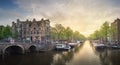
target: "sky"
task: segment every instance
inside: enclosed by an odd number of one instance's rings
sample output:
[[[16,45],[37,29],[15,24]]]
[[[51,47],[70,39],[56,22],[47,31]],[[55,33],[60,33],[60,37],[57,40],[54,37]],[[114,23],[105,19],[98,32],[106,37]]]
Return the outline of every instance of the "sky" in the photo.
[[[110,23],[114,21],[115,19],[120,18],[120,0],[0,0],[0,25],[11,25],[11,24],[14,20],[16,23],[16,19],[18,19],[23,20],[23,21],[27,19],[32,20],[34,18],[36,18],[36,20],[41,20],[41,18],[48,19],[51,21],[51,26],[53,26],[55,24],[61,24],[66,27],[68,26],[72,28],[74,31],[78,31],[85,35],[86,36],[90,36],[88,35],[92,33],[96,30],[99,29],[102,24],[106,21],[108,21]]]

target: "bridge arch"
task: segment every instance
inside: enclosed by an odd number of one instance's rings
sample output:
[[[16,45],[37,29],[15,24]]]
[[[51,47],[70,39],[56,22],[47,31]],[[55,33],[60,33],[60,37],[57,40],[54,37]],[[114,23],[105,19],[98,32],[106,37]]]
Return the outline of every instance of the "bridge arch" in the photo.
[[[24,54],[24,48],[20,45],[10,45],[6,46],[3,50],[3,54]]]
[[[37,50],[37,46],[36,45],[32,45],[28,48],[29,52],[36,52]]]

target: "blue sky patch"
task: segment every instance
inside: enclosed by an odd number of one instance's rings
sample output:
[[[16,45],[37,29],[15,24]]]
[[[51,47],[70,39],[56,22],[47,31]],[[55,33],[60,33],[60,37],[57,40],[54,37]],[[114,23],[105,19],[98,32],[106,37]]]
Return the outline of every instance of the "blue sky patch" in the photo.
[[[0,0],[0,8],[5,9],[13,9],[17,7],[17,3],[16,5],[13,0]]]

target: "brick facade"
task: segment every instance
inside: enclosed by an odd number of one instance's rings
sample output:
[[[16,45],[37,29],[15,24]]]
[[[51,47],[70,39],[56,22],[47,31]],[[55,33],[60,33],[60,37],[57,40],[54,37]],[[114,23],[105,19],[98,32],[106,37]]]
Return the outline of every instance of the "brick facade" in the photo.
[[[112,24],[111,22],[111,26],[113,30],[112,36],[112,40],[116,42],[119,42],[120,44],[120,19],[117,18]]]
[[[45,41],[46,39],[46,41],[50,39],[50,22],[47,18],[47,20],[41,19],[40,21],[36,21],[34,18],[32,21],[29,21],[28,19],[25,21],[20,21],[18,18],[16,23],[14,22],[12,22],[12,26],[13,32],[18,32],[18,39],[23,40],[38,41]]]

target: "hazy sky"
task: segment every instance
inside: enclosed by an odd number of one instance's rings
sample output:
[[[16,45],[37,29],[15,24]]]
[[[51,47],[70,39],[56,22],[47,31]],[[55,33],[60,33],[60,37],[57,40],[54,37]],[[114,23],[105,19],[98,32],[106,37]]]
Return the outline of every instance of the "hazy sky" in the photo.
[[[12,24],[11,23],[12,21],[16,21],[16,19],[25,20],[27,19],[32,20],[33,18],[37,18],[35,19],[40,20],[41,18],[50,19],[51,23],[51,25],[53,25],[57,23],[59,23],[65,26],[69,26],[70,27],[74,30],[76,30],[87,36],[100,27],[105,21],[112,22],[117,18],[120,18],[120,0],[0,0],[0,25]]]

